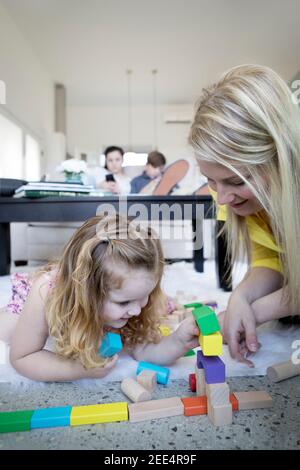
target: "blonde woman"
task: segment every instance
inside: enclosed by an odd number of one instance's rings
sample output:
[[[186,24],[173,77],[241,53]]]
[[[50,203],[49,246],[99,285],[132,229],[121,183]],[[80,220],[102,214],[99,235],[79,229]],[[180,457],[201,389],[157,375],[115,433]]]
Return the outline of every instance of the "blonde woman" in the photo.
[[[19,316],[12,334],[10,357],[13,367],[22,375],[34,380],[45,381],[70,381],[82,378],[101,378],[111,371],[118,358],[117,354],[111,359],[105,359],[97,353],[105,331],[112,330],[121,334],[124,347],[136,360],[144,360],[158,364],[170,364],[191,348],[197,346],[199,331],[192,318],[185,319],[176,331],[168,337],[162,337],[159,333],[159,318],[165,305],[165,299],[160,287],[164,261],[160,243],[156,236],[151,230],[147,231],[137,229],[129,220],[116,214],[109,216],[97,216],[85,222],[72,237],[65,249],[61,259],[56,265],[52,265],[32,278],[19,276],[14,297],[8,306],[5,323],[7,328],[7,315]],[[42,349],[49,335],[53,338],[56,348],[55,353]],[[0,325],[1,336],[8,336]]]
[[[252,362],[247,359],[247,355],[258,350],[260,346],[257,340],[256,326],[269,320],[298,314],[300,310],[300,258],[298,238],[300,231],[300,121],[299,108],[285,82],[272,70],[266,67],[254,65],[244,65],[233,68],[224,75],[218,83],[205,90],[199,102],[190,133],[190,142],[194,149],[202,174],[206,176],[218,209],[218,219],[225,221],[225,231],[232,263],[245,255],[249,264],[249,269],[244,279],[233,291],[226,310],[221,316],[223,334],[233,357],[252,366]]]

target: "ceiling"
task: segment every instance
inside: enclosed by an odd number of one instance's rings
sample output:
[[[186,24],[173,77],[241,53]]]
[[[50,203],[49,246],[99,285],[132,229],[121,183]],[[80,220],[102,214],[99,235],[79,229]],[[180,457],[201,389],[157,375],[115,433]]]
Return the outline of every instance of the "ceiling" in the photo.
[[[193,103],[203,87],[217,79],[222,72],[233,66],[244,63],[255,63],[267,65],[273,68],[287,80],[291,79],[300,68],[300,29],[299,25],[300,9],[299,0],[160,0],[0,0],[19,28],[54,81],[66,84],[69,105],[126,105],[128,101],[128,76],[125,70],[132,70],[130,81],[132,100],[134,104],[151,104],[153,100],[153,70],[157,70],[156,79],[157,104],[174,104]]]

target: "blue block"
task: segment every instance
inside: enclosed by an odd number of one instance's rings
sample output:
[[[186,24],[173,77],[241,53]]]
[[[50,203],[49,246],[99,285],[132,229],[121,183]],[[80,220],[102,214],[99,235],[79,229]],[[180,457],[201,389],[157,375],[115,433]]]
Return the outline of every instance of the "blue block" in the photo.
[[[104,335],[101,346],[100,347],[98,351],[99,354],[103,357],[110,357],[116,354],[122,350],[122,343],[120,335],[115,333],[109,332],[108,333]]]
[[[145,362],[139,362],[136,373],[137,375],[143,370],[149,370],[154,371],[157,375],[157,383],[163,384],[166,385],[168,381],[170,370],[167,368]]]
[[[205,377],[206,383],[210,384],[219,383],[225,383],[225,365],[221,359],[217,356],[204,356],[202,351],[197,351],[197,368],[204,368],[205,373]]]
[[[63,407],[49,408],[35,410],[32,416],[31,421],[31,429],[40,428],[57,427],[66,426],[70,426],[70,417],[72,406]]]

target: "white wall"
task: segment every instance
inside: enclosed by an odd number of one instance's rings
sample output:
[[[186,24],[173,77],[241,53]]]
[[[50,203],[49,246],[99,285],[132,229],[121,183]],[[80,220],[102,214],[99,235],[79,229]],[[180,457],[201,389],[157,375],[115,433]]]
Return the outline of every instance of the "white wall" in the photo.
[[[42,161],[42,171],[46,168],[47,140],[52,132],[54,125],[54,87],[49,74],[45,71],[36,57],[30,45],[22,35],[8,13],[0,0],[0,79],[6,83],[6,105],[0,106],[0,112],[9,117],[24,127],[40,140],[42,147],[45,151],[45,157]]]
[[[67,106],[67,125],[68,147],[68,152],[74,155],[77,148],[83,151],[102,151],[106,145],[120,145],[125,147],[129,144],[128,119],[128,107],[124,106]],[[164,119],[165,115],[175,115],[193,116],[193,105],[161,106],[157,107],[157,146],[159,150],[165,154],[169,162],[183,156],[189,156],[193,154],[187,143],[190,124],[165,124]],[[148,105],[143,106],[133,106],[132,111],[132,143],[134,147],[145,148],[151,148],[155,140],[154,135],[154,122],[153,107]]]

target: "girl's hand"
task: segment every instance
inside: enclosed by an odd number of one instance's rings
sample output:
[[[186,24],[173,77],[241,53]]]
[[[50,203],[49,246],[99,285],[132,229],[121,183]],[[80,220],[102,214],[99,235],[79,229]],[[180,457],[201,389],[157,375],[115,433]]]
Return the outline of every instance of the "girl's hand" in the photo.
[[[223,338],[228,345],[231,356],[238,361],[246,364],[250,367],[254,367],[254,363],[246,358],[249,354],[258,351],[261,346],[257,339],[256,330],[257,321],[253,311],[246,299],[240,297],[236,298],[232,296],[226,311],[222,312],[218,317],[221,327]]]
[[[199,346],[199,330],[193,317],[191,316],[181,322],[181,323],[177,329],[174,333],[175,337],[179,341],[186,351],[195,348]]]
[[[90,369],[85,369],[86,374],[84,378],[101,378],[106,376],[112,369],[115,366],[119,356],[118,354],[115,354],[105,365],[104,367],[98,367]]]

